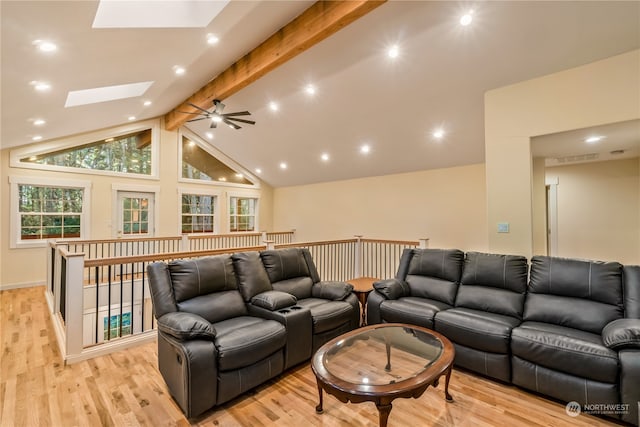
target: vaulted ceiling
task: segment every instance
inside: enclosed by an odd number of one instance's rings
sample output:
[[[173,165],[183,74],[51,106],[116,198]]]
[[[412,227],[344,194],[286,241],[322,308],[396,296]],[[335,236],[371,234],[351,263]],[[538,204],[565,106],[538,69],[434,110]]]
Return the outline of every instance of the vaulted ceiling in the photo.
[[[392,1],[382,5],[224,100],[227,111],[249,110],[257,125],[234,130],[222,125],[212,130],[207,120],[186,124],[189,129],[249,170],[260,169],[260,177],[273,186],[296,185],[484,162],[484,129],[483,98],[485,91],[623,53],[640,47],[640,2],[595,1],[591,2],[413,2]],[[201,28],[92,28],[100,3],[95,1],[1,1],[2,47],[2,126],[0,144],[4,148],[33,143],[33,138],[52,139],[126,123],[130,117],[140,120],[165,115],[314,3],[288,1],[211,3],[223,9]],[[64,108],[68,91],[152,81],[142,96]],[[51,40],[59,46],[55,52],[39,52],[34,40]],[[47,81],[51,87],[46,93],[34,90],[34,81]],[[472,9],[472,22],[464,27],[458,20]],[[143,2],[150,10],[168,2]],[[220,39],[216,44],[207,44],[208,35]],[[175,75],[176,66],[185,68],[184,75]],[[440,139],[432,135],[439,128],[444,132]],[[309,84],[315,87],[315,95],[307,94]],[[393,46],[396,54],[392,59],[388,52]],[[370,147],[368,153],[360,152],[363,145]],[[277,103],[277,111],[270,109],[270,103]],[[36,126],[37,118],[46,122]]]

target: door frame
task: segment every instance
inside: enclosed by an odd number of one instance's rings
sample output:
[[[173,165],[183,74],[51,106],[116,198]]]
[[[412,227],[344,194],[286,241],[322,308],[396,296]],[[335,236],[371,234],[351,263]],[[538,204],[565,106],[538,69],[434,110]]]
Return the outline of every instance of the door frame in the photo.
[[[160,223],[160,209],[158,209],[158,203],[160,192],[160,186],[137,185],[123,184],[112,184],[112,212],[110,224],[111,230],[111,234],[113,238],[119,238],[123,236],[118,236],[118,220],[120,214],[118,200],[118,195],[120,192],[124,192],[147,193],[154,194],[153,211],[154,230],[153,235],[157,237]]]
[[[558,176],[554,177],[545,177],[545,184],[547,189],[546,193],[547,197],[546,197],[547,235],[547,256],[558,256],[558,213],[557,190],[559,183]]]

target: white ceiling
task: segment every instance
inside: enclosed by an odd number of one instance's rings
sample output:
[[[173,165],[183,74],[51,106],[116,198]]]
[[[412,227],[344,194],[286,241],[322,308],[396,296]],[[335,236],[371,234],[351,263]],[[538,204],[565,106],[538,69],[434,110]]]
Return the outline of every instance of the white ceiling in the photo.
[[[248,109],[258,124],[237,130],[218,126],[210,143],[249,170],[262,169],[261,177],[272,186],[287,186],[484,162],[484,131],[483,98],[485,91],[591,62],[640,48],[640,2],[595,1],[591,2],[484,2],[463,4],[456,2],[392,2],[385,4],[224,101],[228,112]],[[91,29],[98,2],[2,2],[2,148],[27,144],[36,133],[50,139],[124,123],[131,114],[141,119],[159,116],[170,110],[243,55],[308,7],[312,2],[232,2],[204,29]],[[64,109],[67,91],[154,80],[152,87],[141,97]],[[31,45],[34,39],[51,39],[59,44],[58,52],[44,56]],[[33,80],[48,80],[53,89],[47,94],[36,93],[28,84]],[[469,7],[474,9],[474,20],[469,27],[459,26],[458,19]],[[206,140],[207,124],[203,121],[189,124],[189,128]],[[397,43],[400,54],[395,60],[388,59],[385,49]],[[206,45],[205,34],[214,32],[221,39],[217,46]],[[301,89],[311,82],[318,88],[312,99]],[[439,126],[447,133],[439,142],[430,133]],[[175,65],[185,66],[187,73],[179,78],[172,73]],[[280,109],[276,114],[267,108],[270,101],[278,102]],[[367,156],[358,151],[364,142],[372,148]],[[35,117],[48,121],[42,128],[33,125]],[[322,152],[331,155],[328,163],[319,159]],[[141,106],[145,99],[154,101],[150,107]],[[280,161],[288,164],[286,171],[279,168]]]

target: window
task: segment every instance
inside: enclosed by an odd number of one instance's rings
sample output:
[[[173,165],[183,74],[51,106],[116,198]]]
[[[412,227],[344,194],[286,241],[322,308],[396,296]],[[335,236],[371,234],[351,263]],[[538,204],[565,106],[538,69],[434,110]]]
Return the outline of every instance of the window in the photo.
[[[256,198],[240,197],[230,197],[229,202],[229,217],[230,231],[234,232],[255,231],[257,200]]]
[[[12,227],[15,240],[11,247],[41,245],[45,239],[57,239],[86,238],[83,232],[85,225],[85,218],[87,214],[85,206],[88,202],[88,193],[89,183],[81,182],[52,182],[48,180],[11,177],[10,181],[12,186]]]
[[[182,194],[181,199],[181,231],[183,234],[192,233],[214,233],[215,216],[217,197],[213,195],[193,194]]]
[[[19,162],[62,167],[86,169],[121,173],[151,175],[151,128],[131,133],[98,141],[83,145],[21,158]]]
[[[184,179],[234,184],[253,185],[242,173],[239,173],[219,160],[204,149],[194,141],[184,136],[182,138],[182,151],[181,175]]]

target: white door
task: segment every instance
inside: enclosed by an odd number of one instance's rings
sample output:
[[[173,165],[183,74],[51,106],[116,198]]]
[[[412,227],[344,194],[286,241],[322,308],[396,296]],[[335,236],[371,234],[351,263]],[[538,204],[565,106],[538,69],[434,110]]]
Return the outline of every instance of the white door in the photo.
[[[118,206],[117,233],[118,238],[152,237],[154,234],[154,224],[155,194],[143,192],[131,192],[119,191],[117,201]]]

